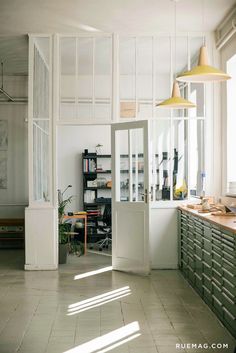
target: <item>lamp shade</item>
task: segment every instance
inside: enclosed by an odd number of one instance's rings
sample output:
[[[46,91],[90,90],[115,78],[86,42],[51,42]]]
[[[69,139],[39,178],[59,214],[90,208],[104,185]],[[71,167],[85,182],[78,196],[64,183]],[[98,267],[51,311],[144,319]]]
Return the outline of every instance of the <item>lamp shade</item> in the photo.
[[[173,85],[172,94],[171,98],[167,99],[156,105],[156,106],[161,108],[176,109],[183,109],[194,108],[196,105],[193,103],[181,97],[180,92],[179,86],[177,81],[175,81]]]
[[[185,82],[196,82],[200,83],[207,82],[218,82],[227,80],[231,78],[229,75],[220,70],[209,65],[208,60],[207,50],[206,46],[202,46],[200,49],[200,53],[199,58],[198,65],[191,70],[185,72],[180,74],[177,78],[178,81]]]

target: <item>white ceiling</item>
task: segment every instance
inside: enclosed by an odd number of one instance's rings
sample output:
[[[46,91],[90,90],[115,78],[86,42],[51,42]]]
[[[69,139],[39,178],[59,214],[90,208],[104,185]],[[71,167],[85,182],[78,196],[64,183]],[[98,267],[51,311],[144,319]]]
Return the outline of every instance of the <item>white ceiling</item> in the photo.
[[[174,10],[175,2],[168,0],[20,0],[10,0],[8,1],[0,0],[0,30],[1,36],[12,36],[9,38],[0,38],[0,59],[5,61],[5,69],[6,73],[12,72],[21,74],[27,72],[28,55],[27,50],[27,33],[75,33],[99,31],[111,33],[116,32],[122,34],[122,33],[153,34],[163,32],[168,33],[174,31]],[[190,32],[213,31],[235,3],[235,0],[180,0],[176,3],[177,9],[177,32]],[[204,13],[205,23],[203,29],[203,11]]]

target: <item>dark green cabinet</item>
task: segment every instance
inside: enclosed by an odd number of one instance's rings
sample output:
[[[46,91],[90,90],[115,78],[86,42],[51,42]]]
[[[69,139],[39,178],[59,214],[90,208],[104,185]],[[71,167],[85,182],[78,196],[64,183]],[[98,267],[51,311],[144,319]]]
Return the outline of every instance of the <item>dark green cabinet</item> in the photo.
[[[236,338],[236,235],[222,228],[188,212],[182,210],[178,210],[178,231],[179,267],[186,278],[193,287],[200,295],[231,333]]]

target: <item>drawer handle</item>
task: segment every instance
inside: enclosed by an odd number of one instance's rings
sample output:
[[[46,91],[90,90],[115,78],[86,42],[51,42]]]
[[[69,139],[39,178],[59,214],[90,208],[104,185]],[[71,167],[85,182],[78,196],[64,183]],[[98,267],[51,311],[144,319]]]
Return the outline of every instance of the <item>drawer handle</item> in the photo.
[[[194,257],[199,261],[201,261],[201,258],[196,254],[194,254]]]
[[[217,238],[213,236],[212,235],[213,241],[214,241],[220,244],[221,244],[221,241]]]
[[[219,257],[221,256],[216,252],[214,251],[216,250],[212,249],[212,253]]]
[[[220,267],[222,266],[216,261],[217,260],[212,259],[212,262],[219,266]],[[217,272],[216,269],[215,271]]]
[[[197,277],[201,282],[202,280],[201,276],[199,276],[195,271],[194,273],[195,277]]]
[[[209,293],[207,294],[211,294],[210,290],[206,287],[204,286],[206,285],[202,285],[202,286],[204,289],[205,290]]]
[[[235,288],[235,285],[230,282],[229,280],[222,276],[223,282],[224,280],[227,284],[228,282],[228,284],[231,288]]]
[[[214,269],[216,268],[212,268],[212,271],[220,277],[222,277],[222,275],[216,270]],[[220,283],[217,279],[216,282],[220,284]]]
[[[231,258],[231,259],[235,259],[233,258],[235,257],[229,254],[223,250],[223,252],[222,250],[223,254]]]
[[[202,273],[202,276],[206,278],[211,282],[211,279],[204,273]]]
[[[221,285],[219,281],[217,281],[214,277],[212,280],[212,285],[218,289],[220,291],[221,291],[220,286]],[[216,281],[217,283],[218,284],[215,283]]]
[[[227,239],[233,242],[234,242],[234,237],[226,234],[224,233],[222,233],[223,238]]]
[[[203,265],[204,265],[208,268],[211,268],[211,266],[210,266],[204,261],[202,261]]]
[[[219,298],[216,298],[213,294],[212,297],[221,307],[222,305],[222,303],[217,299]]]
[[[224,248],[233,253],[234,251],[234,249],[233,248],[229,246],[224,243],[223,244],[223,248]]]
[[[223,291],[224,291],[229,295],[228,299],[230,302],[230,299],[233,303],[231,304],[235,304],[235,299],[234,301],[235,297],[235,296],[230,293],[227,289],[228,288],[223,287]],[[226,297],[226,293],[224,296]],[[231,298],[232,296],[232,300]]]
[[[226,314],[227,312],[227,314],[234,322],[236,319],[223,305],[223,310],[224,310]]]
[[[223,257],[224,258],[222,258],[225,263],[226,263],[231,267],[233,267],[232,263],[230,261]],[[234,277],[234,276],[233,275],[233,277]]]
[[[202,249],[203,252],[210,256],[211,254],[207,251],[204,249]]]

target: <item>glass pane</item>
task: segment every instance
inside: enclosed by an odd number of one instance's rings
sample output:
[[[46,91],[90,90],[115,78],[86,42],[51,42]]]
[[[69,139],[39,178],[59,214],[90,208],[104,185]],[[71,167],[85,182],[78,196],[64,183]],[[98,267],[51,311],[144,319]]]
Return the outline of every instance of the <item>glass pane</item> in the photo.
[[[111,104],[112,82],[111,78],[112,66],[112,42],[110,37],[103,37],[95,39],[95,85],[95,118],[102,119],[111,119]]]
[[[49,38],[39,38],[35,41],[37,45],[34,48],[34,67],[33,88],[33,119],[49,119],[49,60]]]
[[[196,108],[191,109],[189,110],[190,116],[194,117],[204,117],[205,115],[205,87],[203,83],[190,83],[190,95],[189,97],[192,102],[196,104]],[[192,37],[190,40],[190,64],[191,68],[192,68],[198,64],[198,60],[200,49],[203,44],[203,38],[201,37]]]
[[[204,151],[204,120],[191,119],[189,122],[189,154],[191,158],[189,160],[189,185],[190,195],[195,195],[200,196],[204,195],[205,189],[205,174]]]
[[[176,46],[175,43],[175,38],[173,41],[173,60],[172,58],[173,66],[173,74],[177,76],[181,73],[188,70],[188,44],[187,37],[177,37],[176,40]],[[180,93],[182,98],[188,99],[188,85],[185,83],[179,82]],[[188,110],[182,109],[174,109],[173,112],[173,116],[176,117],[183,117],[188,115]],[[175,46],[176,48],[176,56],[175,53]]]
[[[34,200],[41,201],[49,201],[49,122],[47,121],[38,120],[33,122],[33,179],[34,183],[33,187],[34,193]]]
[[[76,118],[76,104],[75,106],[76,100],[76,38],[61,38],[60,43],[60,61],[61,65],[60,68],[60,99],[61,103],[60,108],[60,119],[72,119]]]
[[[174,120],[173,123],[173,127],[174,141],[173,145],[174,149],[173,158],[173,167],[172,165],[173,173],[173,200],[182,200],[188,198],[188,189],[187,185],[188,175],[188,153],[187,155],[188,148],[187,144],[188,138],[187,128],[188,124],[188,120]]]
[[[130,180],[129,169],[130,165],[129,160],[129,148],[128,143],[129,139],[128,134],[128,130],[119,130],[121,131],[116,131],[116,136],[115,134],[116,142],[117,155],[118,157],[116,167],[117,186],[116,191],[116,200],[119,201],[128,201],[130,200],[129,193],[129,186]]]
[[[152,149],[152,161],[151,159],[152,167],[152,192],[154,201],[163,200],[170,200],[170,178],[171,174],[170,151],[170,120],[163,120],[161,119],[153,122],[152,137],[153,144]]]
[[[137,39],[137,97],[139,106],[139,110],[138,114],[139,118],[145,118],[152,117],[152,110],[153,88],[153,42],[152,37],[141,37]]]
[[[136,65],[135,59],[136,45],[136,38],[129,38],[121,37],[119,46],[120,54],[119,52],[120,66],[120,118],[134,118],[136,115],[136,83],[135,79]]]
[[[132,201],[144,201],[144,157],[143,134],[143,130],[142,128],[140,129],[134,129],[130,130],[131,136],[131,144],[132,164]]]
[[[235,104],[236,90],[236,54],[227,61],[227,73],[233,78],[227,81],[227,191],[229,194],[236,195],[236,171],[235,154],[236,144],[235,140],[236,122],[235,115],[236,117],[236,108]]]
[[[155,71],[156,69],[155,77],[156,95],[155,99],[157,103],[169,98],[171,93],[171,88],[170,83],[172,79],[171,76],[171,56],[170,37],[160,37],[155,39]],[[170,109],[156,108],[155,111],[155,117],[170,117]]]
[[[84,38],[80,37],[78,40],[78,49],[77,53],[78,57],[77,59],[78,65],[78,75],[77,90],[78,100],[77,117],[80,119],[91,119],[93,115],[93,105],[92,107],[93,99],[93,44],[94,38]]]

